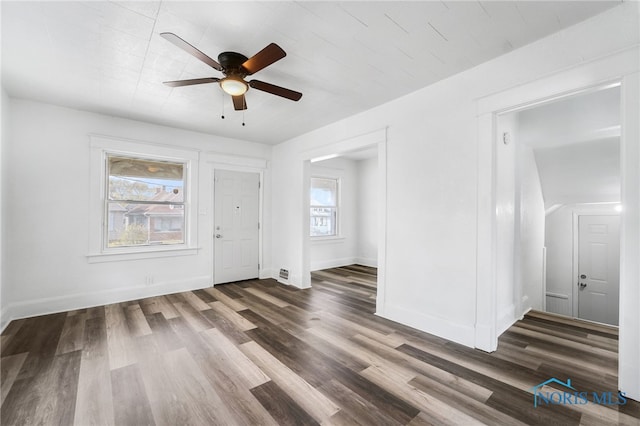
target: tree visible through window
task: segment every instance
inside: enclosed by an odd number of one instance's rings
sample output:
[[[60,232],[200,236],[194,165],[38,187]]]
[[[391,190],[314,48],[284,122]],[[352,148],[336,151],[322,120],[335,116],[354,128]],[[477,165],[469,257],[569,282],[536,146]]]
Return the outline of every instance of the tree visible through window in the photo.
[[[325,236],[336,236],[338,229],[338,179],[326,178],[312,177],[310,191],[310,236],[314,237]]]
[[[185,167],[184,163],[152,160],[148,159],[109,155],[107,159],[107,179],[106,220],[107,248],[158,245],[185,244]]]

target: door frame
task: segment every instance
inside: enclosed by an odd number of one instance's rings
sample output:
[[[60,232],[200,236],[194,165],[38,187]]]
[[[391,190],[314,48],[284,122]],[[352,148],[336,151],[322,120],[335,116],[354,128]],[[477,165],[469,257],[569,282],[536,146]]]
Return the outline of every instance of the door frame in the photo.
[[[636,285],[640,270],[637,260],[640,256],[640,146],[640,124],[637,119],[640,114],[640,68],[638,64],[640,49],[635,45],[606,56],[597,58],[528,83],[522,84],[492,95],[477,100],[478,139],[477,230],[477,250],[475,347],[490,352],[497,350],[498,336],[497,332],[496,273],[500,261],[496,252],[496,199],[495,182],[496,170],[495,143],[496,117],[498,113],[547,102],[584,90],[612,83],[620,83],[621,97],[621,200],[623,207],[621,218],[621,250],[620,254],[621,270],[620,284],[619,361],[618,387],[631,398],[640,400],[640,366],[637,362],[640,357],[640,313],[637,306],[640,301],[640,287]]]
[[[591,211],[585,212],[577,211],[573,210],[573,248],[572,271],[573,275],[572,280],[572,317],[584,320],[586,320],[578,316],[579,308],[579,296],[578,285],[579,281],[578,277],[579,267],[579,218],[582,216],[613,216],[620,217],[620,215],[610,211],[604,212]],[[617,203],[603,203],[600,205],[611,204],[619,204]],[[620,300],[618,300],[618,308],[620,308]],[[615,325],[607,324],[608,326],[616,327]],[[618,268],[620,269],[620,258],[619,260]],[[619,241],[620,243],[621,234],[619,234]],[[618,285],[620,292],[620,281]]]
[[[301,156],[304,183],[302,205],[303,217],[302,260],[301,288],[309,288],[311,284],[310,251],[311,239],[309,232],[310,211],[309,207],[310,199],[309,191],[311,174],[311,160],[329,159],[354,151],[371,147],[377,147],[378,169],[378,234],[376,315],[385,316],[386,284],[387,230],[387,127],[349,138],[321,147],[304,152]]]
[[[264,254],[264,206],[265,190],[264,177],[267,164],[265,160],[252,159],[228,156],[224,156],[223,162],[219,160],[209,161],[209,174],[207,178],[210,185],[207,185],[211,202],[209,208],[211,215],[209,234],[211,253],[211,287],[215,285],[215,213],[215,174],[216,170],[220,170],[250,173],[255,173],[259,175],[259,181],[260,185],[258,193],[258,214],[260,226],[258,231],[258,240],[259,278],[262,279],[270,278],[269,270],[265,267]],[[203,214],[206,212],[202,211],[199,213]]]

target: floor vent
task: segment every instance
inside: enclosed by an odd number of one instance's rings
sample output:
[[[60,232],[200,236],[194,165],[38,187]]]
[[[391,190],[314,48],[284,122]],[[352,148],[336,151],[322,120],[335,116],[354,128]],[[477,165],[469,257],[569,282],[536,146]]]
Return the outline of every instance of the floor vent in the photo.
[[[289,271],[286,269],[280,269],[279,274],[279,276],[281,279],[288,280],[289,275]]]

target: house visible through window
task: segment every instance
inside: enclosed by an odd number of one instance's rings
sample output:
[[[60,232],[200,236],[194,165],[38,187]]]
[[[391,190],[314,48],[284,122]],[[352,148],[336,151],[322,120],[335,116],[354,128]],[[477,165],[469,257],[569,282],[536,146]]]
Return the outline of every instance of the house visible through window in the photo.
[[[312,177],[310,191],[310,236],[314,237],[329,236],[336,236],[338,233],[338,179],[326,178]]]
[[[110,155],[107,158],[107,172],[108,176],[106,204],[106,248],[185,244],[185,163],[161,161],[139,158]]]

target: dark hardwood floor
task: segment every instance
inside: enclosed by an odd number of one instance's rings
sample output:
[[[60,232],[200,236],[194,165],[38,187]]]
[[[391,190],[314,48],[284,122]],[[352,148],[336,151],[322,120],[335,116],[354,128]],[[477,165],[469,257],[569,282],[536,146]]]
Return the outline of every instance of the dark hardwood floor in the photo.
[[[352,266],[313,273],[313,289],[297,290],[270,280],[251,280],[207,289],[13,321],[1,336],[1,425],[307,425],[318,424],[349,425],[526,424],[553,425],[640,425],[640,404],[631,400],[625,405],[598,404],[590,397],[573,405],[534,403],[533,387],[554,377],[564,382],[569,378],[577,392],[617,393],[617,329],[532,312],[502,335],[497,352],[488,354],[379,318],[375,314],[375,268]],[[540,388],[548,394],[562,395],[566,388],[555,382]]]

